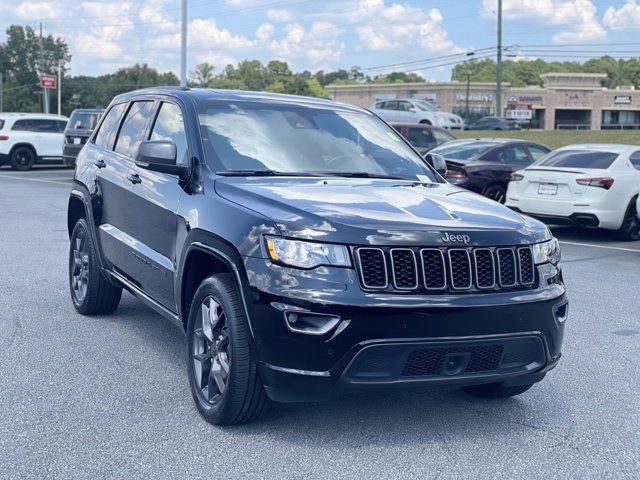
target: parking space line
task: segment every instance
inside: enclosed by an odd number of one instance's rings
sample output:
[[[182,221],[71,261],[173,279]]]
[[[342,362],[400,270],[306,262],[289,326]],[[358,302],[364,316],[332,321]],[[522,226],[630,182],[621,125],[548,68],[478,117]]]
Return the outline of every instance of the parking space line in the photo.
[[[70,185],[71,183],[71,179],[68,181],[45,180],[43,179],[26,178],[18,176],[8,175],[4,174],[0,174],[0,177],[4,178],[21,180],[28,181],[46,183],[51,183],[63,185]]]
[[[589,247],[596,248],[607,249],[621,251],[640,253],[640,249],[635,249],[622,247],[618,247],[602,245],[592,244],[577,242],[571,242],[560,240],[560,243],[569,245]]]

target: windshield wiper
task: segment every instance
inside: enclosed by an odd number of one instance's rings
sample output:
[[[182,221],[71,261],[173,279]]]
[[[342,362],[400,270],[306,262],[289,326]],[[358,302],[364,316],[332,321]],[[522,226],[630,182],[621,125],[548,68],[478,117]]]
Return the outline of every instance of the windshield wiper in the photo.
[[[318,175],[312,173],[304,172],[284,172],[266,169],[262,170],[225,170],[216,172],[216,174],[223,176],[284,176],[305,177],[310,176],[314,177]]]
[[[331,176],[341,177],[356,178],[388,179],[397,180],[402,180],[413,181],[414,179],[398,176],[365,172],[323,172],[322,175]]]

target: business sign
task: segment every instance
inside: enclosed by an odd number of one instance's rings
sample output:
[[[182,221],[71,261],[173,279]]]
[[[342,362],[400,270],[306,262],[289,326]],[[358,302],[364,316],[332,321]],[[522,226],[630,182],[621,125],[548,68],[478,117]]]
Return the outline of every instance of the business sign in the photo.
[[[630,96],[624,96],[616,95],[614,98],[614,103],[617,104],[631,104],[632,102],[632,97]]]
[[[41,88],[45,88],[56,89],[57,87],[57,79],[56,75],[45,74],[41,74],[40,77],[40,84]]]
[[[507,109],[506,114],[507,118],[518,120],[532,120],[532,110],[528,109]]]
[[[489,94],[485,95],[481,94],[470,94],[468,100],[469,102],[482,103],[492,103],[494,99],[493,94]],[[461,102],[467,102],[467,95],[460,93],[456,93],[456,101]]]
[[[512,95],[508,97],[507,102],[510,104],[539,104],[543,103],[543,95]]]
[[[376,95],[375,98],[376,101],[393,100],[397,98],[397,95],[395,94],[379,94],[381,95]]]

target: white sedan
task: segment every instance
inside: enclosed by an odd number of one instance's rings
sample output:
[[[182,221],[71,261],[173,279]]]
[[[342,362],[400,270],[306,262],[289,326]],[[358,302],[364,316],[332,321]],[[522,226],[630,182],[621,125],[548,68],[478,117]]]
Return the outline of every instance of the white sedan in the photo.
[[[638,215],[640,187],[640,146],[605,144],[568,145],[552,152],[530,166],[512,174],[506,197],[506,205],[515,210],[554,224],[571,224],[615,230],[622,240],[640,240],[640,219]]]

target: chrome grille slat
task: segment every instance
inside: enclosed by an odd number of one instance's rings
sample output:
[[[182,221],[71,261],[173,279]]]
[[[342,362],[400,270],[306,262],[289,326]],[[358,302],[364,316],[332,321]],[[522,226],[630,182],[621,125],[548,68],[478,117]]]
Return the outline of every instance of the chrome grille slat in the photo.
[[[426,248],[420,250],[423,275],[423,284],[426,289],[431,291],[436,290],[441,290],[445,289],[447,285],[446,276],[446,271],[444,254],[442,250],[435,248]]]
[[[360,248],[356,251],[359,265],[360,279],[363,286],[368,289],[386,289],[388,285],[388,280],[385,251],[380,248],[365,248]],[[371,264],[379,261],[374,258],[378,255],[380,264],[375,266],[376,273],[371,272]],[[377,281],[382,275],[383,281]],[[382,270],[381,274],[378,270]]]
[[[534,283],[535,279],[535,267],[531,247],[521,247],[517,249],[518,255],[518,269],[520,282],[524,285],[530,285]]]
[[[498,259],[498,276],[500,287],[508,288],[516,286],[518,281],[516,256],[514,250],[511,248],[497,248],[496,252]]]
[[[408,248],[390,248],[392,280],[394,287],[399,290],[414,290],[418,288],[418,270],[417,263],[414,251]]]
[[[475,277],[476,279],[476,285],[478,289],[493,289],[496,285],[496,276],[495,261],[493,251],[489,248],[475,248],[473,251]]]
[[[462,248],[453,248],[448,250],[448,256],[450,272],[451,284],[452,288],[456,290],[467,290],[471,289],[473,283],[472,276],[472,269],[469,251]]]

